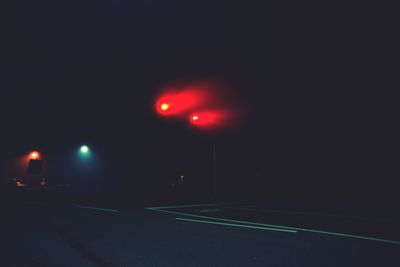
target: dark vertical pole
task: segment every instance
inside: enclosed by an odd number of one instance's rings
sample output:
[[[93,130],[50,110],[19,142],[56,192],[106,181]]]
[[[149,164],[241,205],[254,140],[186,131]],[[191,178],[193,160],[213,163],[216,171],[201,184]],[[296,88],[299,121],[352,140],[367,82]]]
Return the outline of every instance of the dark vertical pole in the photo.
[[[215,138],[214,136],[212,140],[213,146],[213,196],[216,197],[217,195],[217,168],[216,163],[217,165],[216,158],[216,145]]]

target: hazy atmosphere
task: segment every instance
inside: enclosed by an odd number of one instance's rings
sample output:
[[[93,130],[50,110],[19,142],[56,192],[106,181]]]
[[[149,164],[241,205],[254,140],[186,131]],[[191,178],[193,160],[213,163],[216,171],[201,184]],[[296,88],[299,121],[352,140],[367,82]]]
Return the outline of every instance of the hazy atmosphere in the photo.
[[[150,1],[146,0],[128,1],[20,1],[9,1],[2,11],[2,47],[0,65],[0,176],[2,187],[25,208],[35,202],[59,203],[57,212],[71,219],[77,214],[62,209],[73,204],[116,209],[133,205],[153,206],[230,203],[249,205],[287,212],[312,212],[391,219],[391,227],[375,226],[367,229],[385,229],[389,232],[382,235],[366,231],[342,231],[339,223],[328,223],[332,228],[313,228],[398,242],[398,230],[388,231],[399,225],[397,180],[399,176],[394,96],[388,91],[394,87],[393,48],[390,15],[385,16],[373,6],[335,3],[306,3],[283,1]],[[93,266],[226,266],[221,262],[202,262],[196,255],[189,261],[131,262],[97,261]],[[273,223],[261,215],[224,213],[225,219],[234,220],[254,219],[253,223]],[[261,260],[260,266],[321,266],[319,261],[283,264],[279,259],[273,263]],[[308,227],[294,223],[297,219],[285,218],[276,222],[293,227]],[[245,256],[238,266],[254,266],[248,260]],[[305,219],[312,226],[325,224],[313,219]],[[380,253],[376,259],[377,266],[396,266],[380,262]],[[344,260],[335,266],[346,266],[350,261]],[[55,263],[38,260],[46,267]],[[67,266],[86,266],[70,262]],[[97,254],[96,247],[89,251]],[[354,266],[365,266],[358,262]]]

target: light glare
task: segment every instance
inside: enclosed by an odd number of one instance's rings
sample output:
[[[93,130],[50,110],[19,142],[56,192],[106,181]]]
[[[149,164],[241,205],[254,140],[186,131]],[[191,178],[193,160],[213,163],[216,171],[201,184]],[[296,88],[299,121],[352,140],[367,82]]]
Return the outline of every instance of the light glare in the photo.
[[[169,104],[165,103],[164,102],[161,106],[161,110],[165,111],[169,108]]]
[[[83,153],[87,153],[89,150],[88,146],[84,145],[85,146],[81,146],[80,151]]]
[[[39,152],[35,151],[34,151],[30,153],[30,159],[35,160],[39,159],[40,155]]]

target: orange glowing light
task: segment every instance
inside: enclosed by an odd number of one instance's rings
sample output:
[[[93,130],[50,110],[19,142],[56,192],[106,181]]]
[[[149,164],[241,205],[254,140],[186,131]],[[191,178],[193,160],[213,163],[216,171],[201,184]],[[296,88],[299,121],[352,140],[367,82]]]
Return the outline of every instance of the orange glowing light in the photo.
[[[193,121],[197,121],[199,119],[198,115],[193,115],[192,118]]]
[[[32,151],[34,152],[31,152],[29,156],[31,160],[38,160],[40,157],[40,153],[36,151]]]

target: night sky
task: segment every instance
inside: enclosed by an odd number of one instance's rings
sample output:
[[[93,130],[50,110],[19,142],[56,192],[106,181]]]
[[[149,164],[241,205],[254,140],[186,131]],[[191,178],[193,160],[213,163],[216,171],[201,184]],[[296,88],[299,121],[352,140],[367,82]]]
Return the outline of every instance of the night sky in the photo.
[[[330,4],[266,1],[159,1],[155,0],[121,1],[40,1],[10,1],[3,18],[1,63],[0,133],[1,157],[3,162],[34,149],[42,150],[53,164],[53,176],[63,180],[73,175],[61,167],[75,148],[84,143],[94,148],[102,169],[87,184],[94,184],[96,179],[125,190],[152,185],[183,173],[199,188],[206,188],[211,174],[211,136],[194,130],[184,123],[158,117],[154,111],[154,100],[167,84],[220,80],[246,109],[246,118],[237,129],[216,135],[220,186],[233,195],[294,195],[301,197],[385,196],[391,198],[398,171],[395,167],[398,157],[394,152],[395,129],[388,114],[395,114],[383,90],[391,73],[389,63],[390,48],[384,42],[387,21],[380,20],[372,7],[335,3]]]

